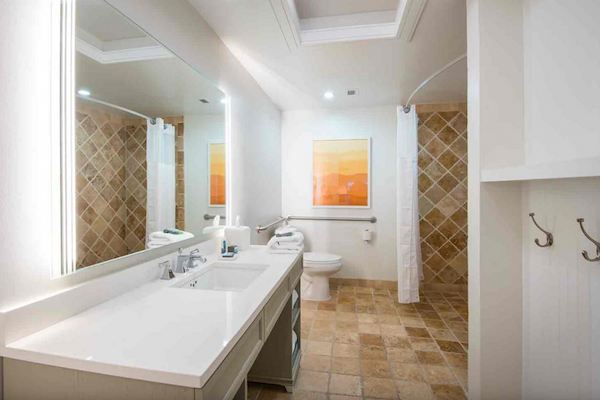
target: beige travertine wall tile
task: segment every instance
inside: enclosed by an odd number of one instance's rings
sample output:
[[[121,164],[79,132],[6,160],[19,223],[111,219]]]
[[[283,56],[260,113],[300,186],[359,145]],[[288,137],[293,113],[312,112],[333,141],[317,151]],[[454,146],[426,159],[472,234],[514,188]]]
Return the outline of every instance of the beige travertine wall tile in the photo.
[[[419,118],[418,140],[419,144],[419,197],[421,248],[425,279],[423,289],[450,291],[466,291],[467,285],[467,163],[467,126],[466,103],[418,104],[416,108]]]
[[[126,119],[77,102],[76,107],[76,187],[77,269],[82,268],[145,249],[146,234],[147,176],[146,167],[146,121],[142,119]],[[176,123],[176,134],[181,145],[178,150],[183,160],[183,117],[171,117],[166,119],[168,123]],[[183,229],[185,225],[183,206],[178,212],[177,227]],[[176,192],[179,197],[184,197],[183,171],[179,171],[181,182]],[[178,204],[183,202],[178,198]]]

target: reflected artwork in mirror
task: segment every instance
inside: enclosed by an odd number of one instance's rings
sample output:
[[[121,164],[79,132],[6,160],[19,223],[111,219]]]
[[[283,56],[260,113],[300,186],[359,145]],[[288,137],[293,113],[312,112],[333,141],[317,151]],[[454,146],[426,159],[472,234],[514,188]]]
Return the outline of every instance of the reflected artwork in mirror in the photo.
[[[226,95],[207,80],[103,0],[77,0],[75,27],[75,75],[74,172],[75,212],[74,259],[67,268],[63,267],[64,274],[141,251],[160,247],[214,230],[212,220],[205,220],[204,215],[225,215],[226,197]]]

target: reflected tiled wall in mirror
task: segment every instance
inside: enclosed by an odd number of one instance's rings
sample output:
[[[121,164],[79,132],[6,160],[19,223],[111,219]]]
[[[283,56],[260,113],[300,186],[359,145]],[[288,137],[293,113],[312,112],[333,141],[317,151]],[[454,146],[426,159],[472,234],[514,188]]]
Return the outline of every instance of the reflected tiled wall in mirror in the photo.
[[[75,138],[76,252],[75,269],[83,268],[147,249],[152,249],[187,238],[201,235],[212,229],[212,220],[204,220],[204,214],[225,215],[224,205],[210,205],[209,143],[225,143],[225,94],[198,73],[102,0],[77,0],[75,71]],[[181,230],[182,235],[174,235],[163,230]]]

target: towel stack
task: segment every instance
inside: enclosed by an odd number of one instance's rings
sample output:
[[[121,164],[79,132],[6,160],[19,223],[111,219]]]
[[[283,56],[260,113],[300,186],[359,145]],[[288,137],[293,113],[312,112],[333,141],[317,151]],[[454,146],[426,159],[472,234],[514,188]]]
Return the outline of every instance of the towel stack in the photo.
[[[174,229],[165,229],[164,231],[160,231],[154,232],[149,235],[149,241],[147,245],[147,249],[157,248],[174,243],[188,239],[192,238],[195,236],[188,232],[178,230]]]
[[[270,240],[267,245],[268,252],[272,254],[286,254],[303,252],[304,248],[304,237],[302,233],[297,231],[297,229],[293,227],[282,227],[284,228],[279,228],[275,231],[275,235]]]

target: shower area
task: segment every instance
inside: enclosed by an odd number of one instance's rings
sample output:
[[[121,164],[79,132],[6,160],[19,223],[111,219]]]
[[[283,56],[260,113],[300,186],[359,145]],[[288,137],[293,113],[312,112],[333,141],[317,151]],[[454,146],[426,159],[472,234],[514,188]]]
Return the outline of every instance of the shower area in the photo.
[[[76,158],[77,238],[77,269],[109,260],[145,249],[149,220],[151,225],[162,218],[161,226],[165,224],[184,231],[185,227],[184,196],[185,190],[183,163],[183,117],[168,117],[165,121],[153,119],[108,103],[78,98],[76,104]],[[155,136],[156,142],[148,146],[148,123],[153,129],[157,123],[163,124],[165,134]],[[148,149],[157,156],[166,156],[163,163],[151,162],[149,173]],[[162,194],[158,200],[152,196],[153,190],[158,184],[167,190],[154,191]],[[148,202],[149,180],[151,197]]]

